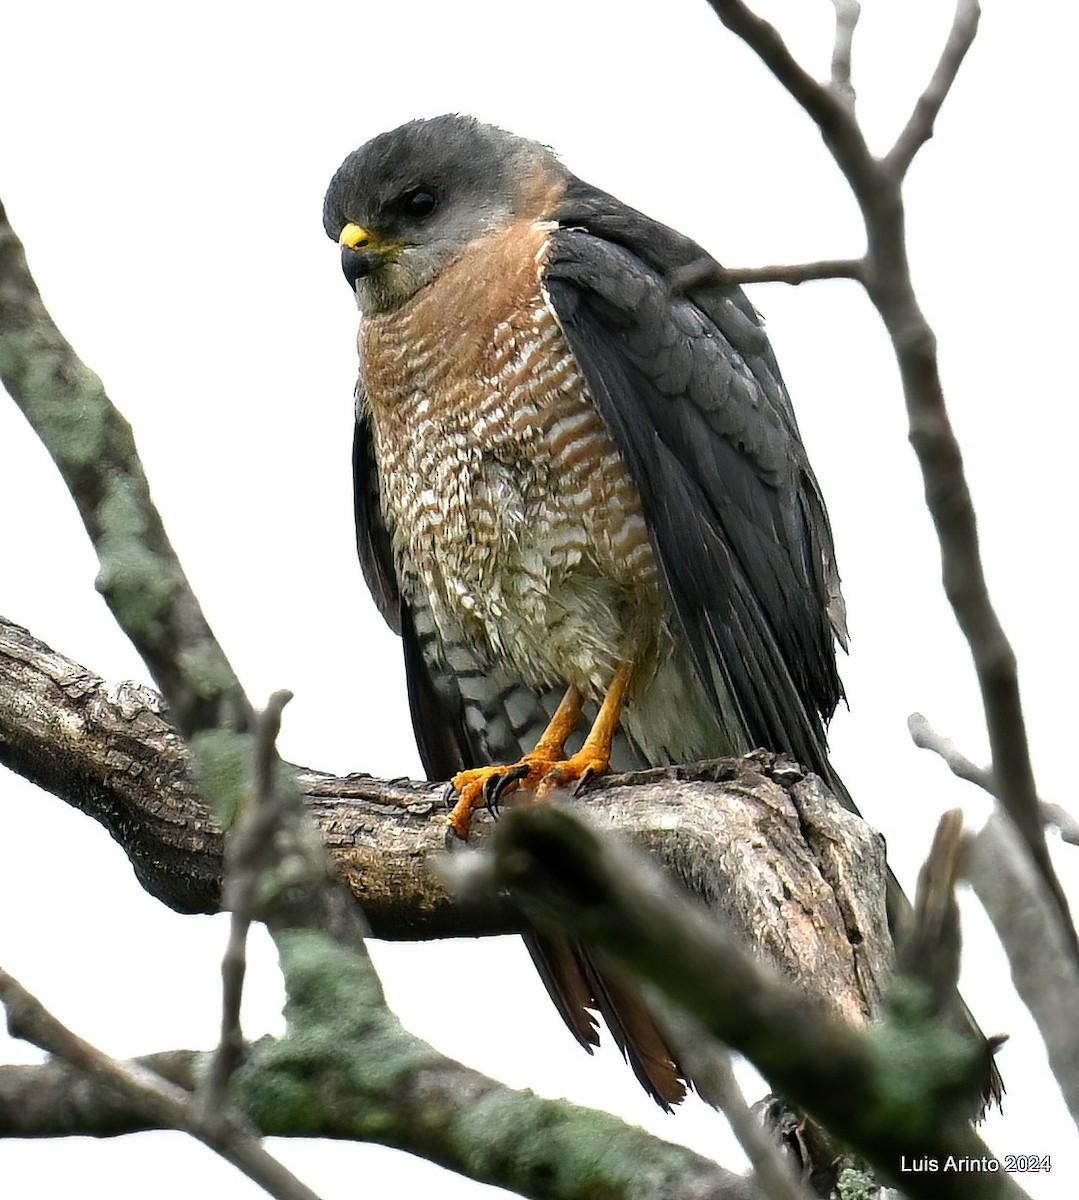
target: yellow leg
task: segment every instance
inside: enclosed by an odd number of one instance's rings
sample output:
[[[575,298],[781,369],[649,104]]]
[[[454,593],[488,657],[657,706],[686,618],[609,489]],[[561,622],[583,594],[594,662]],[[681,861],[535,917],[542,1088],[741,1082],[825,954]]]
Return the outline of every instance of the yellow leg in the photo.
[[[537,798],[543,798],[551,788],[575,782],[580,786],[596,775],[603,774],[609,769],[613,738],[623,709],[631,673],[630,664],[623,663],[619,667],[607,691],[587,738],[579,751],[561,763],[554,763],[542,778],[536,789]]]
[[[522,757],[516,764],[491,766],[463,771],[453,778],[452,787],[459,797],[449,816],[449,823],[458,838],[466,839],[474,809],[516,788],[532,789],[538,798],[544,797],[552,788],[576,782],[580,785],[608,769],[613,738],[624,703],[631,673],[630,664],[621,664],[608,688],[594,723],[580,751],[566,759],[564,745],[580,718],[582,698],[576,686],[569,688],[533,750]]]

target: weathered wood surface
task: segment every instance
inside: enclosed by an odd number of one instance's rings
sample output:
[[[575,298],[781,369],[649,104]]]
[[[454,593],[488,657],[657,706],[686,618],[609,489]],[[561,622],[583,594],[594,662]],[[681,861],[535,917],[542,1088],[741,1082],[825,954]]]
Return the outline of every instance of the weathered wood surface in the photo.
[[[884,857],[881,839],[858,818],[837,804],[814,776],[805,776],[796,765],[762,752],[745,758],[659,769],[601,780],[573,805],[641,845],[727,922],[739,939],[826,1006],[856,1020],[876,1011],[892,960],[884,912]],[[156,692],[131,683],[111,684],[41,643],[16,625],[0,620],[0,761],[100,822],[124,848],[144,888],[179,911],[215,911],[219,905],[223,833],[199,798],[185,746],[167,721]],[[504,932],[518,927],[509,905],[463,905],[450,895],[438,869],[446,829],[440,784],[327,774],[297,767],[309,811],[377,937],[414,939]],[[472,839],[481,849],[491,820],[480,812]]]

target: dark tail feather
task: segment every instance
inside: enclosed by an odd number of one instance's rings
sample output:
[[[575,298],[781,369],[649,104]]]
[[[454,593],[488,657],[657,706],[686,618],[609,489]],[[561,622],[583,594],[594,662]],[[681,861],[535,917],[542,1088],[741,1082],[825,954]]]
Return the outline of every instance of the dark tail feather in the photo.
[[[598,971],[586,953],[566,939],[528,932],[523,938],[547,989],[567,1026],[581,1045],[590,1052],[599,1042],[596,1020],[590,1009],[601,1014],[617,1044],[641,1085],[665,1111],[685,1098],[687,1089],[684,1076],[642,1000],[634,992]]]

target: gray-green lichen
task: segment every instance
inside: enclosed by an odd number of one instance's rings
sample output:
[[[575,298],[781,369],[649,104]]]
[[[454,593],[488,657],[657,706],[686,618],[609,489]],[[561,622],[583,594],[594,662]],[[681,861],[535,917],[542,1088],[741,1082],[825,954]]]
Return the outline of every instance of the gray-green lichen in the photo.
[[[881,1118],[892,1130],[915,1141],[939,1130],[942,1112],[970,1107],[978,1097],[984,1054],[975,1042],[944,1023],[933,1011],[929,989],[923,982],[901,975],[892,980],[886,1019],[868,1030],[870,1048],[878,1068],[875,1073]]]
[[[57,354],[43,326],[32,330],[33,341],[23,355],[9,354],[3,356],[19,377],[21,402],[28,418],[39,433],[48,432],[43,438],[53,457],[65,471],[77,472],[101,457],[108,433],[109,419],[113,412],[98,376],[75,358],[65,345],[65,353]]]
[[[176,591],[175,569],[172,563],[153,550],[146,539],[147,515],[146,498],[139,484],[132,476],[113,474],[107,477],[105,497],[96,511],[101,532],[97,547],[100,565],[97,581],[98,590],[106,596],[123,627],[143,634],[166,614]]]
[[[227,730],[216,729],[196,733],[190,740],[193,767],[201,796],[212,808],[219,824],[226,830],[233,825],[250,791],[252,775],[252,745],[250,737]]]
[[[286,1005],[287,1032],[281,1040],[258,1047],[238,1081],[243,1106],[267,1133],[275,1129],[388,1139],[397,1120],[385,1104],[385,1094],[399,1084],[401,1078],[440,1061],[439,1052],[406,1032],[384,1004],[381,989],[373,968],[361,953],[344,948],[320,932],[293,930],[277,935],[288,999]]]
[[[691,1151],[651,1140],[612,1116],[509,1088],[463,1068],[405,1030],[384,1004],[376,975],[362,953],[350,951],[319,932],[293,930],[276,937],[288,994],[285,1037],[258,1045],[236,1079],[237,1099],[263,1132],[308,1133],[374,1141],[409,1150],[475,1178],[551,1200],[675,1200],[686,1195],[685,1187],[702,1163]]]
[[[863,1171],[852,1168],[845,1168],[838,1176],[835,1187],[832,1193],[833,1200],[874,1200],[879,1194],[879,1186],[872,1176]]]

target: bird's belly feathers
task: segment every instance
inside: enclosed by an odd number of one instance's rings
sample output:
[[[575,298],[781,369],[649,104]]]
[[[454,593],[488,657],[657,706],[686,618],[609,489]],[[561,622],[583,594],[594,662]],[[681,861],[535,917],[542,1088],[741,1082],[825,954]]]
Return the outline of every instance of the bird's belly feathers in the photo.
[[[448,319],[429,288],[397,312],[368,319],[361,334],[362,382],[373,425],[383,511],[403,588],[428,606],[445,637],[464,635],[535,688],[575,683],[593,696],[601,694],[620,660],[655,663],[668,651],[667,613],[637,492],[588,395],[585,382],[533,274],[530,294],[490,323],[487,339],[477,338],[475,319],[465,324]]]

